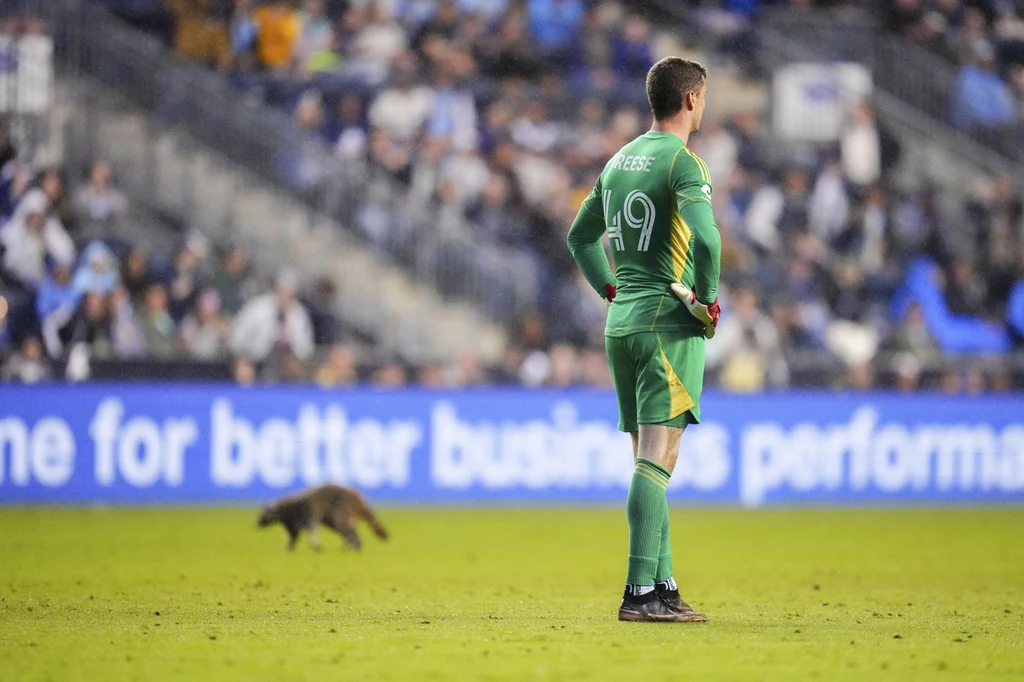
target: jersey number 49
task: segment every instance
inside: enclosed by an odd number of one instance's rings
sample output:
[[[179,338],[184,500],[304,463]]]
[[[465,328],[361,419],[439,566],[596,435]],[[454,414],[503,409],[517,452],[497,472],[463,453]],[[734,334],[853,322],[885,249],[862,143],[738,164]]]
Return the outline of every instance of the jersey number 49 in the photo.
[[[655,221],[656,212],[654,204],[650,197],[641,191],[633,190],[626,197],[621,210],[612,215],[611,211],[612,197],[612,190],[607,189],[603,191],[603,204],[606,220],[611,219],[607,226],[610,243],[616,251],[624,251],[625,247],[622,231],[622,218],[628,227],[641,230],[637,244],[637,250],[645,253],[648,249],[651,235]]]

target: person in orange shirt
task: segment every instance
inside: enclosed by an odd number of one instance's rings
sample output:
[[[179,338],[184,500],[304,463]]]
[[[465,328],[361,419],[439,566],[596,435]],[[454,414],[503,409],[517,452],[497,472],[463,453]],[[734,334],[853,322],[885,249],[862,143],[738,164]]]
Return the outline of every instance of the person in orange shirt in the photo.
[[[257,9],[254,13],[254,19],[258,28],[257,47],[257,54],[262,65],[269,69],[276,70],[286,69],[292,64],[295,46],[301,30],[300,16],[287,1],[275,0]]]
[[[229,66],[231,61],[231,52],[230,41],[226,24],[215,15],[213,4],[213,0],[164,0],[165,5],[175,18],[174,50],[181,56],[211,66],[225,68]]]

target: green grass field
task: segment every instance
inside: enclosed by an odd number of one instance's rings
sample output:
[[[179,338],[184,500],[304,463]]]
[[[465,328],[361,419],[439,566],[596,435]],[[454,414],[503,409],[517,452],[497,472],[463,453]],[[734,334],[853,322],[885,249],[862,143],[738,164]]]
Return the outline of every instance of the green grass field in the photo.
[[[614,509],[500,510],[381,510],[394,538],[385,545],[368,536],[363,553],[343,551],[339,537],[322,532],[324,551],[316,553],[304,544],[288,555],[282,529],[258,531],[253,510],[225,509],[0,509],[0,680],[378,680],[537,680],[723,679],[740,680],[1024,680],[1024,509],[784,511],[673,510],[676,571],[685,598],[711,616],[707,624],[627,624],[614,620],[625,571],[625,519]]]

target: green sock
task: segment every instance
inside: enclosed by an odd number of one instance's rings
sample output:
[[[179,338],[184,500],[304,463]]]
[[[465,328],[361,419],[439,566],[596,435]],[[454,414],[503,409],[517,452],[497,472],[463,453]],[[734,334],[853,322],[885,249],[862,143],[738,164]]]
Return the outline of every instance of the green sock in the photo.
[[[656,574],[656,582],[664,582],[673,576],[673,565],[671,545],[670,540],[669,509],[666,501],[662,527],[660,549]]]
[[[667,513],[666,491],[670,473],[654,462],[640,458],[636,462],[627,499],[627,516],[630,532],[627,584],[642,586],[653,586],[659,564],[662,530]]]

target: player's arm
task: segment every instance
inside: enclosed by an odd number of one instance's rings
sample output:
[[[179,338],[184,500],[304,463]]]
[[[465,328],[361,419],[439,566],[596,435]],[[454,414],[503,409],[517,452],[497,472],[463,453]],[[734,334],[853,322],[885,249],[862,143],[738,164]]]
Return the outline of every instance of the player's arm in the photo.
[[[720,311],[717,299],[720,270],[721,239],[715,221],[710,201],[711,192],[710,177],[705,165],[695,157],[689,157],[680,164],[674,164],[670,179],[677,203],[678,211],[691,232],[688,254],[688,265],[694,281],[692,292],[681,283],[671,283],[671,289],[682,301],[692,315],[704,324],[706,338],[714,337]],[[684,150],[680,150],[679,154],[689,154]]]
[[[706,201],[694,201],[679,199],[679,210],[686,224],[690,226],[692,232],[690,251],[692,257],[694,280],[694,292],[701,303],[710,304],[716,301],[720,275],[721,240],[710,203]]]
[[[709,304],[716,300],[720,271],[721,240],[711,205],[711,178],[705,164],[686,150],[680,149],[673,163],[669,181],[675,196],[679,212],[691,231],[690,263],[694,277],[694,292],[699,302]]]
[[[612,271],[601,239],[606,229],[599,180],[593,191],[584,201],[569,231],[567,241],[568,247],[577,265],[593,288],[603,297],[610,301],[614,299],[617,283]]]

